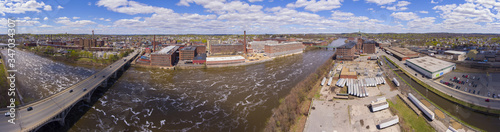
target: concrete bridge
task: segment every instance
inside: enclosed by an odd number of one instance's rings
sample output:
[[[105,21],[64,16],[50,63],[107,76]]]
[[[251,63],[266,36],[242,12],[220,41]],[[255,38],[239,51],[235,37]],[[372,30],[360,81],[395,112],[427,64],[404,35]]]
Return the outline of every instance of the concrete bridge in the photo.
[[[124,72],[126,67],[132,62],[139,52],[135,51],[128,56],[117,61],[100,71],[82,81],[55,94],[37,101],[16,108],[15,119],[15,125],[7,121],[12,118],[4,115],[9,110],[1,110],[2,115],[0,118],[0,131],[10,132],[31,131],[36,131],[45,125],[52,122],[57,122],[64,126],[65,122],[65,118],[73,107],[74,106],[81,101],[90,102],[91,100],[91,96],[98,87],[106,87],[110,78],[117,78],[117,73],[121,71]],[[28,108],[33,108],[29,112]]]

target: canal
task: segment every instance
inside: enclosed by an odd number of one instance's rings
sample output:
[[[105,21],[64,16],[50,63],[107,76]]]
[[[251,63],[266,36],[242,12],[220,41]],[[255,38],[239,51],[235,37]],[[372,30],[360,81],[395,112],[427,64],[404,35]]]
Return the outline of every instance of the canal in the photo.
[[[395,72],[400,76],[414,88],[419,92],[423,94],[427,98],[434,103],[454,116],[467,123],[474,126],[487,131],[498,131],[500,127],[500,118],[497,116],[486,115],[481,113],[476,112],[470,109],[459,105],[449,101],[434,93],[428,90],[414,81],[409,77],[401,71]],[[390,67],[394,69],[396,68],[394,65],[384,58],[384,60],[388,63]]]
[[[291,88],[304,79],[333,55],[333,51],[323,50],[311,50],[304,53],[275,59],[267,62],[245,66],[207,69],[173,70],[149,69],[131,67],[108,89],[92,104],[83,104],[73,110],[88,109],[80,114],[71,114],[66,118],[76,123],[60,127],[53,127],[62,131],[191,131],[262,131],[268,119],[272,114],[271,110],[279,105],[279,100],[289,94]],[[28,63],[17,68],[26,70],[20,81],[23,97],[31,97],[35,100],[55,93],[97,72],[98,68],[74,66],[54,61],[26,52],[19,52],[19,63]],[[341,38],[334,43],[344,43]],[[73,115],[80,117],[74,119]]]

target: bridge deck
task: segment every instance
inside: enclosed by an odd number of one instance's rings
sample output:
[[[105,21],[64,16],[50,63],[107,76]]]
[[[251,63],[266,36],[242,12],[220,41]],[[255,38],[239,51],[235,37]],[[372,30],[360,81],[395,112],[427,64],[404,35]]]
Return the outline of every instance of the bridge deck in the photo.
[[[46,123],[58,115],[71,107],[91,92],[110,77],[138,55],[137,51],[128,56],[121,59],[115,62],[109,66],[72,86],[65,89],[55,94],[48,97],[26,105],[16,108],[16,118],[15,120],[16,124],[12,124],[7,121],[11,118],[4,116],[0,117],[0,131],[29,131],[35,129],[40,126]],[[27,112],[27,107],[31,107],[34,109]],[[1,113],[5,113],[8,111],[6,110],[1,111]],[[127,61],[122,60],[127,58]],[[73,89],[73,92],[68,92]]]

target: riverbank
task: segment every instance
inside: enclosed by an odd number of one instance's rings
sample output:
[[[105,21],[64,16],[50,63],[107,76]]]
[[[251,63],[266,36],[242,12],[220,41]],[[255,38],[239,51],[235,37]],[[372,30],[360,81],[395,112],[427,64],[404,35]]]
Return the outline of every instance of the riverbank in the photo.
[[[445,94],[435,89],[415,78],[409,75],[409,73],[400,67],[394,62],[390,59],[385,56],[383,56],[383,57],[399,69],[412,80],[416,82],[421,86],[429,90],[439,96],[451,102],[462,106],[468,108],[472,109],[472,108],[454,101],[449,99],[450,98],[452,98],[455,100],[459,100]],[[393,70],[392,70],[399,78],[403,80],[403,82],[410,86],[410,87],[422,97],[426,99],[429,102],[438,109],[443,112],[450,117],[464,125],[470,128],[480,131],[485,131],[483,130],[478,128],[465,122],[466,121],[461,120],[450,113],[444,109],[437,105],[433,102],[431,101],[425,96],[412,86],[407,82]],[[445,98],[448,97],[450,97],[449,98]],[[464,103],[466,102],[461,102]]]
[[[124,56],[126,56],[134,51],[129,49],[122,51],[118,51],[116,55],[112,54],[108,54],[104,53],[104,57],[108,57],[107,58],[98,58],[93,52],[82,50],[64,50],[68,52],[64,54],[56,52],[56,49],[49,46],[47,47],[36,47],[32,48],[20,47],[19,49],[47,58],[49,58],[52,60],[56,61],[70,64],[74,64],[90,66],[105,67],[120,59]]]
[[[0,106],[1,108],[5,108],[8,104],[9,101],[8,101],[10,97],[9,98],[8,93],[9,81],[7,79],[8,74],[6,72],[6,68],[5,70],[3,59],[0,59],[0,92],[0,100],[3,100],[1,101],[0,102]]]
[[[314,72],[307,76],[304,80],[300,82],[294,87],[292,89],[288,95],[280,100],[280,105],[276,108],[272,110],[272,115],[267,122],[266,126],[264,131],[302,131],[306,121],[309,111],[309,107],[311,103],[312,99],[315,95],[320,89],[320,82],[322,77],[326,75],[328,70],[333,63],[332,55],[328,60],[319,67]]]

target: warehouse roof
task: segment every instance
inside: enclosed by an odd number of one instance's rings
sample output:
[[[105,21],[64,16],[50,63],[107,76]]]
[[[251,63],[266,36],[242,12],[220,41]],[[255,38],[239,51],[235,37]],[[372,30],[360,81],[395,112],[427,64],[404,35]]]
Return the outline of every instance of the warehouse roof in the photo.
[[[343,45],[338,47],[339,48],[345,48],[349,49],[354,47],[356,44],[357,43],[350,41],[352,42],[349,42]]]
[[[350,73],[349,68],[343,68],[341,72],[341,75],[357,75],[356,72],[351,72]]]
[[[225,57],[208,57],[207,56],[206,61],[226,61],[233,60],[237,60],[246,59],[242,56],[227,56]]]
[[[196,50],[196,47],[188,46],[190,47],[185,47],[182,49],[180,50],[190,50],[192,51]]]
[[[427,57],[423,57],[412,59],[405,60],[423,69],[432,73],[436,72],[449,67],[455,65],[455,63],[453,63],[430,57],[426,56]]]
[[[152,53],[150,54],[171,54],[176,51],[179,47],[177,46],[168,46],[164,48],[159,51]]]
[[[461,51],[447,50],[449,51],[445,51],[445,53],[459,55],[464,55],[467,53],[462,51]]]

